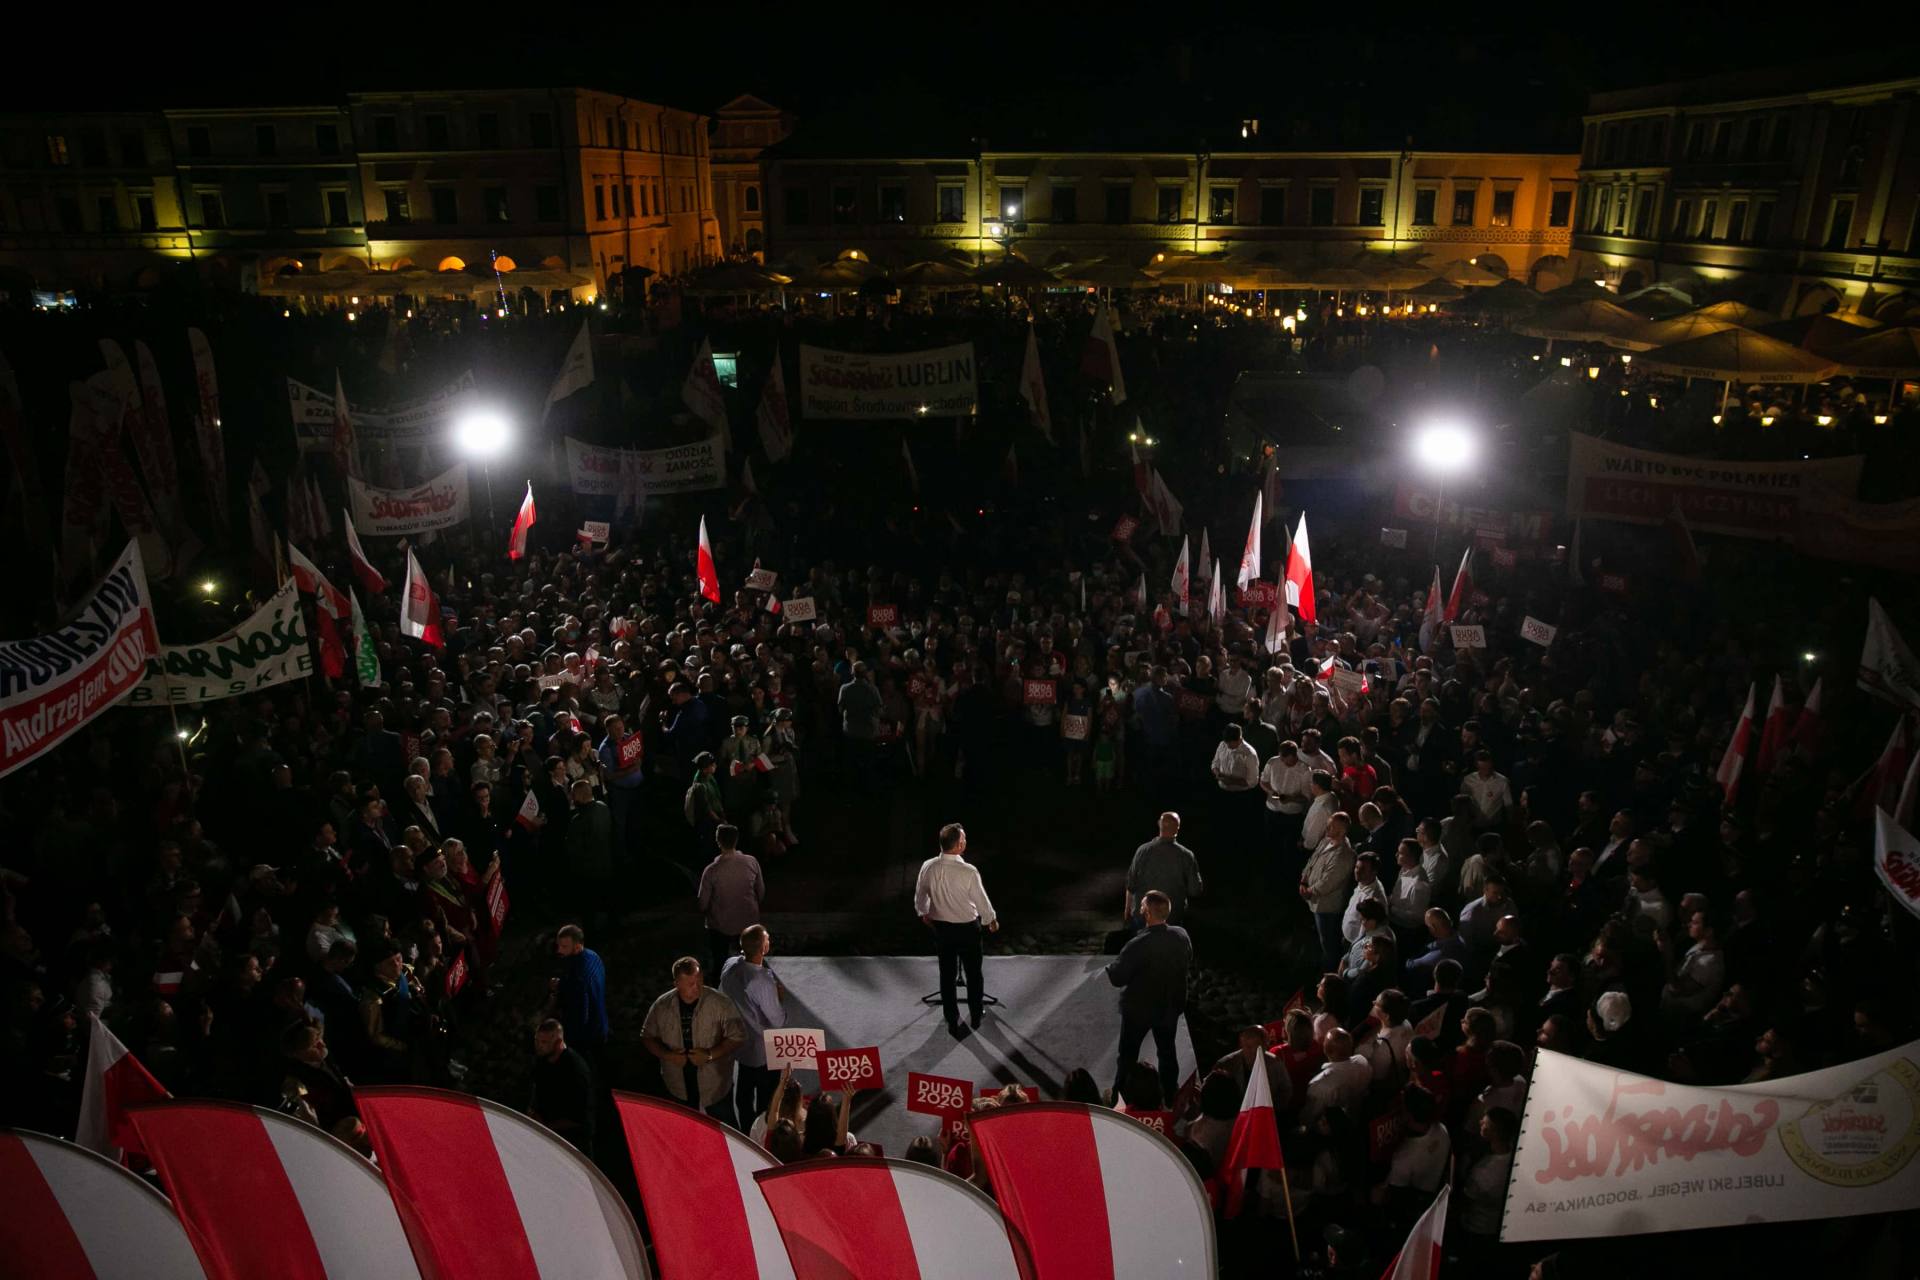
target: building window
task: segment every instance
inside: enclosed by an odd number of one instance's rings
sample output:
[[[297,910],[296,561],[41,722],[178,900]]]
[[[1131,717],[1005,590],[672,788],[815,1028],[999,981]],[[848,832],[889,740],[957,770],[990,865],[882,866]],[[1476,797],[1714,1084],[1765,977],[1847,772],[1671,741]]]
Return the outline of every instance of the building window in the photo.
[[[143,231],[154,231],[157,227],[157,217],[153,197],[149,194],[138,194],[133,197],[138,228]]]
[[[1834,199],[1831,208],[1824,248],[1830,250],[1840,250],[1848,247],[1856,202],[1851,196]]]
[[[1617,122],[1609,122],[1603,126],[1601,138],[1601,149],[1603,162],[1610,163],[1617,161],[1620,141],[1620,129]]]
[[[1167,185],[1158,188],[1157,197],[1157,221],[1162,224],[1174,224],[1181,221],[1182,203],[1182,189],[1178,186]]]
[[[1744,242],[1749,205],[1746,200],[1734,200],[1730,205],[1727,228],[1724,239],[1730,243],[1739,243]]]
[[[1267,226],[1277,226],[1284,225],[1286,220],[1286,210],[1287,190],[1286,186],[1267,186],[1260,189],[1260,224]]]
[[[498,148],[500,144],[500,116],[495,112],[480,112],[476,118],[476,130],[477,146],[484,148]]]
[[[805,187],[787,187],[784,193],[784,222],[790,226],[804,226],[810,223],[810,194]]]
[[[551,113],[544,111],[536,111],[528,114],[528,133],[530,144],[536,147],[551,147],[553,143],[553,122]]]
[[[1232,224],[1235,220],[1235,210],[1237,187],[1229,185],[1211,186],[1208,193],[1208,216],[1210,222],[1218,224]]]
[[[858,222],[857,185],[850,183],[842,183],[832,186],[832,223],[841,225],[852,224]]]
[[[1723,161],[1728,158],[1731,141],[1731,129],[1730,122],[1722,120],[1714,122],[1712,129],[1711,155],[1714,160]]]
[[[1335,189],[1330,186],[1316,186],[1310,190],[1310,225],[1322,227],[1334,225],[1334,205]]]
[[[1001,182],[998,187],[998,202],[996,210],[997,215],[1009,222],[1020,222],[1025,220],[1025,185],[1021,184]]]
[[[594,204],[596,220],[605,220],[607,216],[606,193],[604,185],[597,184],[594,189]]]
[[[1665,159],[1665,122],[1661,120],[1654,120],[1649,128],[1646,158],[1657,163]]]
[[[743,189],[744,210],[748,212],[760,212],[760,195],[757,186],[749,185]],[[944,201],[941,215],[945,217]]]
[[[904,223],[906,219],[906,191],[903,185],[895,183],[882,183],[877,190],[877,220],[883,223]]]
[[[379,115],[374,118],[375,149],[379,151],[398,151],[398,142],[397,117],[390,115]]]
[[[1456,185],[1453,194],[1453,203],[1451,223],[1455,226],[1472,226],[1475,222],[1477,203],[1477,185]]]
[[[187,149],[190,157],[203,158],[212,155],[210,132],[207,126],[189,126],[186,131]],[[62,158],[55,163],[64,163],[64,143],[62,149]]]
[[[535,187],[536,207],[536,215],[539,220],[545,222],[559,221],[562,216],[561,212],[560,189],[557,185],[546,184]]]
[[[1438,189],[1429,187],[1416,189],[1415,201],[1412,216],[1412,226],[1435,226]]]
[[[1376,227],[1384,225],[1384,203],[1385,189],[1378,187],[1363,187],[1360,191],[1359,216],[1359,225]]]
[[[504,186],[490,186],[483,189],[483,204],[487,221],[498,223],[511,222],[508,188]]]
[[[85,229],[82,219],[80,203],[76,197],[69,195],[56,196],[56,210],[60,229],[70,233],[82,233]]]
[[[1550,228],[1563,228],[1569,226],[1571,216],[1573,193],[1569,188],[1553,190],[1550,200],[1549,223]]]
[[[1651,235],[1653,212],[1653,190],[1649,188],[1642,188],[1635,193],[1633,219],[1633,235],[1638,238],[1645,239]]]
[[[1052,190],[1052,203],[1051,220],[1056,223],[1070,224],[1078,221],[1078,188],[1070,185],[1055,185]]]
[[[1683,198],[1675,202],[1670,234],[1677,239],[1686,238],[1690,232],[1690,222],[1692,210],[1691,200]]]
[[[660,183],[656,180],[650,183],[652,215],[656,217],[664,217],[668,211],[662,197]]]
[[[109,166],[106,143],[104,134],[98,130],[88,129],[80,134],[83,162],[87,167],[102,168]]]
[[[127,167],[144,167],[147,162],[145,139],[143,133],[131,132],[122,135],[120,139],[120,148],[123,165]]]
[[[256,152],[259,156],[272,157],[277,155],[277,130],[273,124],[260,124],[255,126],[256,144]]]
[[[646,186],[642,185],[639,189],[640,214],[643,218],[650,217],[655,213],[662,212],[649,203],[649,192]]]
[[[1713,238],[1717,219],[1717,200],[1708,199],[1701,202],[1701,217],[1698,232],[1698,238],[1702,240],[1709,240]]]
[[[1132,190],[1130,184],[1107,184],[1104,191],[1105,222],[1116,225],[1129,223],[1132,218]]]
[[[221,229],[227,226],[223,200],[219,194],[211,192],[200,193],[199,199],[201,208],[201,223],[203,227],[211,229]]]
[[[285,228],[291,225],[290,205],[287,191],[267,191],[265,195],[267,222],[270,227]]]
[[[442,113],[430,113],[424,117],[425,126],[426,144],[429,149],[448,149],[450,142],[450,133],[448,117]]]
[[[454,225],[459,222],[457,190],[452,187],[445,186],[432,188],[431,195],[434,220],[437,225]]]
[[[1515,199],[1515,190],[1496,190],[1493,194],[1492,208],[1489,225],[1493,227],[1512,227]]]
[[[119,210],[115,198],[109,194],[96,197],[96,213],[99,230],[103,232],[115,232],[120,230]]]
[[[1773,118],[1769,147],[1769,158],[1776,160],[1786,160],[1790,155],[1792,118],[1787,115],[1780,115]]]
[[[1685,153],[1688,159],[1700,159],[1704,153],[1706,129],[1702,121],[1689,121],[1686,139]]]
[[[406,224],[411,221],[409,195],[405,188],[393,188],[385,190],[386,219],[389,224]]]
[[[625,182],[622,189],[625,213],[630,220],[635,214],[634,189],[632,182]]]
[[[601,133],[603,146],[610,149],[616,148],[616,123],[611,119],[603,119]]]
[[[965,192],[964,183],[940,183],[936,188],[937,206],[937,220],[946,223],[956,223],[965,221]],[[749,209],[757,208],[757,190],[749,186]]]
[[[1625,234],[1629,223],[1630,187],[1620,186],[1617,191],[1614,203],[1615,219],[1614,229],[1617,234]]]
[[[328,226],[347,226],[351,221],[348,198],[348,193],[344,190],[326,190],[324,197]]]
[[[332,124],[316,124],[315,129],[315,150],[320,155],[337,155],[339,150],[339,141],[337,125]]]
[[[1750,235],[1751,241],[1756,244],[1765,244],[1770,240],[1771,225],[1775,204],[1773,200],[1762,200],[1754,207]]]
[[[1627,157],[1629,161],[1639,160],[1644,155],[1646,120],[1637,118],[1629,124],[1627,132]]]

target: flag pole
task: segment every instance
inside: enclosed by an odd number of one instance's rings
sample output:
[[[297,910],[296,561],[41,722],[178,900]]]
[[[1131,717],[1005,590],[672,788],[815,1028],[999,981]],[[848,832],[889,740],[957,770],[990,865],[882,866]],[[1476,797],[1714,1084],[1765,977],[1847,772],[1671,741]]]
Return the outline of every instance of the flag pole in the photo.
[[[182,784],[191,797],[191,772],[184,746],[186,736],[180,725],[176,705],[169,698],[168,707],[174,730],[174,739],[182,768]]]
[[[1301,1260],[1293,1205],[1291,1200],[1289,1180],[1283,1157],[1279,1170],[1287,1216],[1291,1244],[1297,1266]]]

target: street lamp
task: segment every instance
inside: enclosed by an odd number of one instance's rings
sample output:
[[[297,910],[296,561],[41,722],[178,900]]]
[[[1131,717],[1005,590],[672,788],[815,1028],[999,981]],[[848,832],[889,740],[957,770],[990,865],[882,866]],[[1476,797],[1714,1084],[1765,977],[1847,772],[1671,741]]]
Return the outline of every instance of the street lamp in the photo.
[[[1432,539],[1432,554],[1437,558],[1437,546],[1444,506],[1444,486],[1449,477],[1459,474],[1474,462],[1479,452],[1479,441],[1470,429],[1458,421],[1442,419],[1430,422],[1416,429],[1412,439],[1412,452],[1416,464],[1434,479],[1436,486],[1434,523]]]
[[[491,477],[491,462],[509,448],[513,434],[512,428],[505,416],[496,409],[477,406],[456,419],[453,428],[453,439],[457,450],[465,456],[481,463],[486,491],[488,523],[490,527],[495,518]]]

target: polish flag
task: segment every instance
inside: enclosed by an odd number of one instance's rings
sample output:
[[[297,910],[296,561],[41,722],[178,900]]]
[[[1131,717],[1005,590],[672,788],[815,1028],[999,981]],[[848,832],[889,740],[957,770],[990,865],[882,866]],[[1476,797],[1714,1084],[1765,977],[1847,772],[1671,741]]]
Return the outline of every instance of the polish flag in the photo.
[[[541,1277],[572,1276],[640,1280],[648,1275],[644,1246],[630,1214],[612,1186],[590,1161],[550,1131],[518,1113],[484,1099],[438,1090],[402,1086],[357,1089],[355,1098],[421,1275],[431,1280],[484,1276],[492,1280],[537,1280]]]
[[[322,612],[338,618],[350,615],[350,603],[346,594],[334,586],[308,557],[294,543],[288,542],[287,549],[291,572],[299,591],[315,597]]]
[[[1446,603],[1443,619],[1446,623],[1453,623],[1459,615],[1461,607],[1465,604],[1473,589],[1470,563],[1473,550],[1470,546],[1464,554]]]
[[[400,622],[402,635],[417,639],[437,649],[444,649],[440,603],[410,546],[406,554],[406,576],[402,596]]]
[[[1117,350],[1117,343],[1109,307],[1103,306],[1094,321],[1081,361],[1082,372],[1090,381],[1107,385],[1112,405],[1117,406],[1126,400],[1127,394]]]
[[[54,1138],[21,1131],[0,1131],[0,1187],[6,1187],[7,1204],[0,1214],[0,1267],[11,1280],[201,1280],[206,1276],[186,1234],[166,1198],[134,1174],[98,1154]],[[281,1274],[274,1268],[260,1274]]]
[[[701,596],[717,605],[721,600],[721,592],[714,559],[703,515],[699,525],[697,559],[696,567]]]
[[[1279,1169],[1284,1165],[1269,1079],[1266,1070],[1266,1056],[1262,1053],[1249,1073],[1249,1080],[1230,1135],[1226,1153],[1213,1179],[1212,1188],[1224,1215],[1230,1219],[1241,1211],[1245,1190],[1245,1171],[1249,1169]]]
[[[1248,534],[1237,576],[1236,584],[1243,592],[1249,584],[1260,577],[1262,558],[1261,535],[1263,520],[1262,496],[1257,492]]]
[[[1823,681],[1817,678],[1815,684],[1804,701],[1790,732],[1787,745],[1791,748],[1802,748],[1810,755],[1818,750],[1821,724],[1820,705]]]
[[[1032,1270],[1017,1260],[1003,1217],[991,1198],[968,1183],[941,1170],[900,1159],[846,1158],[812,1161],[755,1172],[754,1180],[773,1216],[799,1280],[885,1280],[916,1275],[921,1280],[1026,1280]]]
[[[1854,785],[1856,818],[1865,822],[1875,808],[1894,813],[1903,781],[1913,753],[1907,717],[1903,715],[1897,722],[1883,751],[1875,763]]]
[[[1286,620],[1289,615],[1284,607],[1277,603],[1270,611],[1263,644],[1267,653],[1276,655],[1282,653],[1286,644]]]
[[[1445,619],[1440,570],[1436,564],[1424,608],[1420,633],[1420,643],[1423,650],[1431,647]]]
[[[372,565],[361,545],[350,512],[345,512],[343,526],[352,569],[368,593],[374,595],[382,594],[390,584]]]
[[[1779,756],[1786,748],[1788,732],[1787,715],[1782,680],[1777,674],[1759,741],[1756,763],[1757,774],[1764,776],[1771,772]]]
[[[525,497],[513,524],[508,553],[510,561],[524,558],[527,535],[536,520],[535,504],[530,481],[529,481]]]
[[[1435,1280],[1439,1274],[1442,1257],[1442,1246],[1451,1189],[1444,1183],[1430,1207],[1413,1226],[1401,1250],[1383,1275],[1382,1280]]]
[[[145,1157],[139,1138],[131,1126],[125,1109],[131,1104],[166,1100],[171,1096],[96,1016],[91,1014],[89,1051],[76,1136],[77,1144],[118,1161],[124,1152]]]
[[[1212,1208],[1201,1180],[1174,1143],[1137,1121],[1108,1108],[1072,1103],[1041,1102],[986,1111],[971,1118],[975,1153],[984,1162],[1012,1238],[1026,1241],[1037,1277],[1070,1276],[1080,1280],[1114,1280],[1122,1276],[1213,1276],[1217,1267]]]
[[[1020,380],[1020,397],[1027,405],[1033,424],[1050,445],[1054,443],[1052,432],[1050,410],[1034,328],[1030,320]]]
[[[796,1274],[767,1201],[753,1183],[754,1174],[780,1167],[766,1151],[733,1129],[695,1111],[657,1099],[616,1091],[612,1096],[624,1130],[662,1277],[707,1276],[755,1280],[791,1280]]]
[[[529,787],[515,816],[515,821],[523,828],[530,831],[537,830],[540,825],[541,810],[536,789]]]
[[[185,1101],[137,1107],[130,1114],[200,1255],[208,1280],[244,1280],[269,1275],[289,1280],[417,1280],[420,1274],[383,1176],[369,1161],[309,1124],[269,1109],[228,1102]]]
[[[1182,548],[1174,568],[1169,588],[1175,599],[1178,612],[1183,616],[1188,615],[1190,606],[1189,597],[1191,581],[1189,566],[1189,539],[1183,536]]]
[[[1723,787],[1724,803],[1731,805],[1734,801],[1753,733],[1755,709],[1755,687],[1751,684],[1742,712],[1726,751],[1715,775],[1715,779]]]
[[[1285,603],[1296,609],[1302,622],[1312,626],[1316,620],[1310,548],[1304,513],[1302,513],[1296,533],[1290,546],[1285,577]]]

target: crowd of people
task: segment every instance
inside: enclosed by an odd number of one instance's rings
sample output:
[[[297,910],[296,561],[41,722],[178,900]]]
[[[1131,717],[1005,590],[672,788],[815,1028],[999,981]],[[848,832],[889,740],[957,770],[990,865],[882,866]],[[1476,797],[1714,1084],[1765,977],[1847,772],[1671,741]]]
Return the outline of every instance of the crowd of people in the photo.
[[[1251,1070],[1267,1071],[1291,1176],[1257,1178],[1254,1211],[1224,1227],[1240,1258],[1280,1255],[1289,1213],[1307,1252],[1381,1262],[1446,1180],[1455,1185],[1453,1250],[1517,1274],[1495,1242],[1531,1058],[1542,1047],[1641,1073],[1711,1084],[1775,1078],[1893,1047],[1913,1035],[1911,938],[1871,876],[1868,812],[1848,785],[1890,716],[1831,677],[1820,719],[1729,804],[1712,777],[1748,685],[1782,672],[1796,709],[1817,674],[1837,674],[1858,587],[1784,617],[1743,590],[1753,572],[1806,583],[1819,573],[1772,548],[1719,547],[1704,585],[1645,579],[1630,598],[1574,584],[1553,548],[1477,578],[1461,621],[1485,626],[1485,650],[1421,627],[1431,567],[1418,552],[1382,545],[1372,510],[1315,517],[1315,615],[1269,649],[1268,607],[1234,592],[1217,624],[1198,584],[1184,602],[1167,591],[1176,538],[1110,535],[1116,514],[1137,511],[1126,470],[1107,463],[1066,492],[1003,486],[961,520],[951,476],[937,517],[900,485],[889,450],[818,443],[756,494],[654,503],[605,547],[575,541],[566,499],[543,503],[530,554],[509,563],[496,532],[453,531],[416,548],[444,608],[444,649],[400,637],[390,599],[369,599],[379,681],[310,680],[202,707],[181,738],[164,712],[113,711],[0,787],[14,841],[0,855],[0,988],[7,1012],[3,1124],[73,1134],[92,1016],[102,1019],[172,1093],[243,1099],[297,1113],[368,1152],[351,1087],[384,1082],[462,1086],[508,1002],[531,1088],[509,1098],[605,1164],[622,1160],[606,1090],[647,1087],[751,1131],[780,1160],[873,1150],[850,1133],[847,1096],[813,1098],[768,1067],[757,1034],[782,1017],[767,904],[833,854],[822,838],[877,797],[921,794],[1041,835],[1070,810],[1160,824],[1130,864],[1118,938],[1183,928],[1197,965],[1251,970],[1275,996],[1257,1023],[1191,1027],[1207,1070],[1171,1079],[1159,1017],[1130,1025],[1112,1080],[1091,1060],[1061,1094],[1151,1118],[1208,1174],[1219,1166]],[[1173,440],[1205,431],[1231,367],[1268,339],[1226,319],[1209,339],[1164,323],[1129,339],[1130,376]],[[634,909],[682,911],[671,972],[610,974],[598,950]],[[1191,520],[1236,550],[1257,477],[1226,463],[1183,480]],[[779,589],[699,594],[692,531],[704,508],[729,583],[756,560],[778,571]],[[906,1153],[985,1183],[962,1133],[929,1133]],[[1069,370],[1077,317],[1050,317],[1049,364]],[[670,984],[635,1022],[609,990]],[[888,858],[932,853],[936,823],[908,830]],[[1521,617],[1559,618],[1550,648],[1520,638]],[[350,581],[344,546],[307,548],[338,582]],[[530,971],[545,980],[532,1007],[511,993]],[[790,622],[775,605],[811,598],[814,618]],[[1007,343],[999,318],[980,317],[982,344]],[[1110,849],[1077,849],[1089,873],[1113,860]],[[1087,400],[1085,422],[1110,429],[1109,408]],[[1626,536],[1584,555],[1634,556]],[[1018,896],[1015,860],[994,883]],[[1131,1061],[1151,1031],[1156,1064]],[[373,549],[392,579],[398,552]]]

